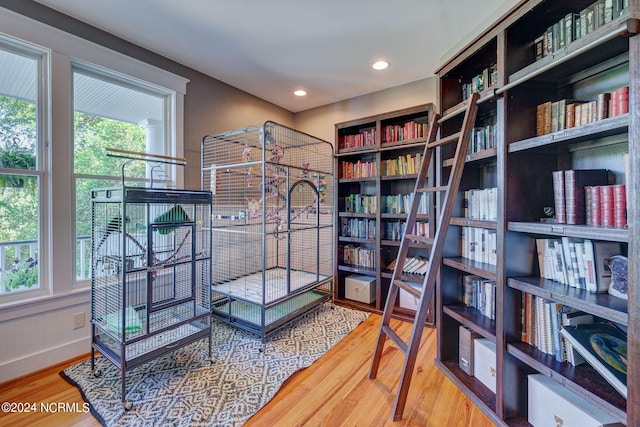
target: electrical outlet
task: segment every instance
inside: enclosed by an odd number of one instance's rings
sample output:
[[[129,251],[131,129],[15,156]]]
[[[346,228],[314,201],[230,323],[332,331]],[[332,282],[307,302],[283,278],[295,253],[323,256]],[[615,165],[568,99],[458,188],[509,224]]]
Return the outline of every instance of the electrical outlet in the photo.
[[[73,318],[73,329],[77,329],[82,328],[85,326],[85,313],[83,312],[79,312],[81,313],[76,313]]]

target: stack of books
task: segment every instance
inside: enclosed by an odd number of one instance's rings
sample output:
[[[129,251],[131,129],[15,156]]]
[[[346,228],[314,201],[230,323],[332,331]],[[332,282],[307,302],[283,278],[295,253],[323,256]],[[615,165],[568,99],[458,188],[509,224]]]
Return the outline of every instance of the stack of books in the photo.
[[[375,127],[367,129],[361,129],[358,133],[349,135],[340,135],[338,143],[338,150],[348,149],[359,148],[367,147],[375,145],[376,140],[375,135]]]
[[[384,125],[382,128],[381,143],[383,144],[421,138],[427,135],[429,127],[427,123],[415,121],[409,121],[403,124],[396,124]]]
[[[627,14],[629,9],[628,0],[600,0],[581,10],[569,13],[557,22],[549,27],[543,34],[537,37],[534,41],[535,55],[537,61],[556,52],[568,46],[574,41],[583,37],[622,15]]]
[[[554,196],[555,218],[555,222],[562,224],[586,224],[586,218],[585,187],[592,186],[607,185],[609,181],[609,172],[605,169],[572,169],[568,170],[561,170],[552,172],[552,179]]]
[[[472,275],[462,275],[463,296],[464,294],[463,303],[468,307],[474,308],[477,310],[484,316],[490,319],[495,319],[496,305],[496,282],[491,280],[484,279],[478,276]]]
[[[403,268],[403,273],[412,274],[417,274],[422,275],[426,274],[428,266],[428,260],[418,256],[414,256],[416,257],[405,258],[405,262]],[[392,262],[387,265],[386,270],[394,270],[397,260],[395,258]]]
[[[620,115],[628,113],[628,86],[624,86],[610,93],[601,93],[596,96],[596,99],[588,101],[582,101],[567,99],[562,99],[554,102],[550,101],[542,103],[536,106],[536,136],[540,136],[584,125]]]
[[[540,273],[540,277],[557,282],[561,284],[580,289],[584,289],[589,292],[607,292],[611,281],[611,271],[608,265],[610,257],[622,254],[622,247],[619,242],[597,241],[567,237],[560,238],[542,238],[536,239],[536,246]]]

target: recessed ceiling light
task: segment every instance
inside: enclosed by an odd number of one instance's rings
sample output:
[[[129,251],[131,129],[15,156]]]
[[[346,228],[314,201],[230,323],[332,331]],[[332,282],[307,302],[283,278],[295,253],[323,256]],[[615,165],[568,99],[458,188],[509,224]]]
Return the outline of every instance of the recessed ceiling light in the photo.
[[[374,63],[372,66],[375,70],[382,70],[386,69],[389,65],[390,64],[386,61],[381,60]]]
[[[305,90],[299,89],[294,92],[294,95],[302,97],[303,96],[307,95],[307,92]]]

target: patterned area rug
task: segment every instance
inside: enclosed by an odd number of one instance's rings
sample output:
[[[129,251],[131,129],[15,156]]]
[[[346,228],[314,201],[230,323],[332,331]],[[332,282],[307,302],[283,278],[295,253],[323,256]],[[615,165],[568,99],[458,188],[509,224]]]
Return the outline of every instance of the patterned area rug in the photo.
[[[271,335],[264,346],[256,335],[227,325],[214,319],[212,327],[213,364],[208,361],[207,340],[202,340],[126,372],[127,398],[134,406],[131,410],[125,411],[121,402],[120,389],[120,371],[101,355],[96,358],[97,367],[103,372],[98,379],[92,373],[90,360],[83,361],[61,372],[62,376],[79,389],[84,399],[88,402],[95,417],[105,426],[241,426],[274,396],[285,380],[298,370],[309,366],[354,329],[368,317],[368,313],[352,310],[327,303],[307,313]]]

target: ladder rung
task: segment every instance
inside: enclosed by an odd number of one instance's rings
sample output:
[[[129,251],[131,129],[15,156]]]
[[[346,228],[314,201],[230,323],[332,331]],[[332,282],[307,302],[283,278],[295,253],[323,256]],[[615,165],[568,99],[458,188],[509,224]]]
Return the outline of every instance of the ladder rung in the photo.
[[[416,192],[421,193],[437,192],[446,191],[448,187],[446,186],[435,186],[433,187],[425,187],[416,189]]]
[[[434,240],[434,239],[430,237],[417,235],[411,234],[406,234],[404,238],[419,242],[420,243],[429,244],[433,244]]]
[[[389,325],[382,325],[382,329],[385,333],[391,340],[405,355],[406,357],[408,350],[408,346],[397,334]]]
[[[458,132],[440,139],[434,141],[428,144],[428,148],[432,148],[448,144],[452,142],[457,142],[462,132]]]
[[[394,280],[394,284],[400,288],[404,290],[413,296],[417,298],[421,297],[422,293],[421,288],[416,287],[409,284],[401,280]]]

